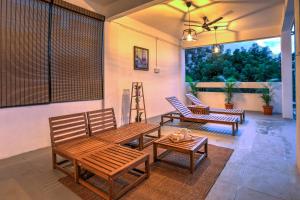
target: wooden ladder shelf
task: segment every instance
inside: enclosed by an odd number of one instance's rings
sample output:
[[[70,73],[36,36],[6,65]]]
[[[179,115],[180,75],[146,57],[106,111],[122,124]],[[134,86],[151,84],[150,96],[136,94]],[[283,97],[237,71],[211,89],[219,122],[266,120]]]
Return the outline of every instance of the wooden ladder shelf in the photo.
[[[145,103],[144,92],[143,87],[143,83],[141,82],[133,82],[132,84],[131,95],[130,108],[129,119],[129,123],[131,123],[133,121],[131,120],[134,110],[136,114],[135,121],[136,122],[140,122],[143,120],[146,122],[147,122],[146,112]],[[142,100],[142,108],[140,104]],[[142,117],[143,114],[144,118],[144,120]]]

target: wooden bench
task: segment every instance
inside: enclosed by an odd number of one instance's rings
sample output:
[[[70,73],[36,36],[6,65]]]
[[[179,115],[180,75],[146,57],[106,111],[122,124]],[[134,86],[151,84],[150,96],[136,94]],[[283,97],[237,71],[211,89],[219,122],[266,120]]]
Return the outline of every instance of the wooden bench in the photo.
[[[103,148],[109,144],[106,142],[97,140],[89,137],[88,128],[85,113],[78,113],[76,114],[66,115],[62,116],[54,117],[49,118],[50,131],[52,150],[52,164],[54,169],[57,169],[69,175],[74,176],[74,172],[66,169],[63,165],[70,161],[74,164],[76,158],[83,154],[94,150]],[[60,162],[57,162],[57,154],[65,159]]]
[[[75,165],[75,169],[76,173],[75,178],[76,182],[81,184],[94,192],[100,196],[105,199],[118,199],[123,195],[129,190],[134,187],[145,179],[149,177],[150,173],[149,160],[149,154],[139,151],[132,149],[127,148],[119,145],[114,144],[106,148],[102,149],[85,154],[78,158]],[[80,174],[82,169],[86,170],[94,174],[107,182],[109,186],[109,190],[107,192],[102,188],[100,188],[94,185],[87,180],[81,179]],[[133,182],[121,189],[121,191],[117,192],[115,190],[116,179],[118,179],[127,173],[134,174],[137,178]],[[143,163],[145,164],[145,169],[146,170],[142,171],[135,168]]]
[[[147,146],[152,144],[153,140],[144,144],[144,136],[149,137],[160,138],[161,132],[160,125],[158,125],[147,123],[133,123],[125,125],[119,128],[117,126],[115,117],[113,109],[109,108],[110,109],[105,109],[94,111],[88,112],[87,115],[90,132],[91,136],[92,136],[102,141],[118,144],[124,145],[135,140],[139,140],[139,149],[141,150]],[[152,136],[148,134],[156,131],[158,132],[157,136]]]

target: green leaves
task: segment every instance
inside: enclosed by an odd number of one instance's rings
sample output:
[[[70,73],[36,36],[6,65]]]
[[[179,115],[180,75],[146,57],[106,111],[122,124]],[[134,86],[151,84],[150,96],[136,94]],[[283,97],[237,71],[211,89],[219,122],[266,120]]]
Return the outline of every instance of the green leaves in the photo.
[[[187,81],[190,87],[191,91],[191,93],[195,96],[197,96],[198,88],[197,87],[198,81],[194,81],[191,77],[187,75],[186,78],[186,83]]]
[[[203,47],[192,49],[186,49],[186,74],[194,80],[198,80],[201,82],[219,82],[222,81],[218,78],[220,75],[227,79],[232,77],[239,81],[248,82],[264,82],[270,79],[274,79],[275,78],[279,81],[281,81],[281,69],[280,56],[274,56],[270,50],[266,47],[261,47],[256,44],[253,44],[252,47],[247,50],[243,48],[232,51],[228,50],[224,51],[222,46],[222,52],[219,54],[212,54],[211,47]]]

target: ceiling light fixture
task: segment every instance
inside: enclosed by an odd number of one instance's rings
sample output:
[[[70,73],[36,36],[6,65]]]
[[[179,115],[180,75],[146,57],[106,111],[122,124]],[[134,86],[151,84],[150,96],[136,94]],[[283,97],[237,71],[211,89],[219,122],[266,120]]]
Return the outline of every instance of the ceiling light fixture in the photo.
[[[214,27],[215,33],[215,44],[213,46],[213,53],[217,54],[218,52],[219,54],[221,49],[220,46],[217,41],[217,38],[216,31],[218,27],[216,26]]]
[[[193,29],[191,28],[190,21],[190,10],[189,10],[192,4],[192,2],[191,1],[188,1],[187,0],[186,5],[188,8],[188,14],[189,20],[187,21],[189,21],[188,25],[188,29],[183,30],[183,33],[182,40],[187,41],[196,41],[197,39],[197,32]]]

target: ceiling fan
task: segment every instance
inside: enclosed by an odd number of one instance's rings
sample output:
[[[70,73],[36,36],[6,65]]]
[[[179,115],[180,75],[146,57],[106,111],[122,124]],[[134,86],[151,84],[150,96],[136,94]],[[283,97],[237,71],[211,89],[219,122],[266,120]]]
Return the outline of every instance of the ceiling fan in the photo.
[[[204,16],[203,19],[203,21],[202,25],[199,21],[199,24],[195,24],[197,22],[192,22],[193,24],[184,24],[185,26],[189,26],[200,27],[206,30],[207,31],[211,31],[214,27],[218,26],[216,27],[225,27],[227,26],[223,26],[213,25],[223,19],[223,17],[220,17],[212,21],[209,20],[208,17]]]
[[[227,26],[223,26],[213,25],[223,19],[223,17],[219,17],[211,21],[209,20],[207,16],[205,16],[201,19],[203,19],[203,23],[199,22],[191,22],[190,18],[190,16],[188,21],[184,21],[188,23],[183,25],[188,26],[200,27],[206,30],[207,31],[212,31],[210,30],[216,26],[219,27],[225,27]],[[185,2],[187,7],[190,8],[192,5],[195,6],[192,1],[191,2],[190,0]],[[192,23],[194,24],[191,24]],[[195,24],[196,23],[198,24]]]

